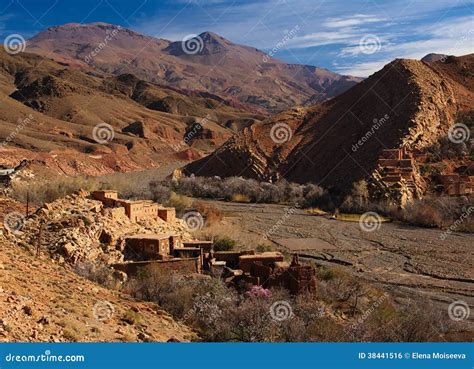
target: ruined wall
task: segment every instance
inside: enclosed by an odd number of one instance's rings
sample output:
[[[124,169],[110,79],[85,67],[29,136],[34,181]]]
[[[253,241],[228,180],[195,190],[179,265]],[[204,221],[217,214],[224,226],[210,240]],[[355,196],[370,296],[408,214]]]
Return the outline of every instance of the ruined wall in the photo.
[[[124,272],[129,276],[135,276],[144,273],[144,274],[158,272],[169,272],[174,271],[183,274],[201,273],[199,258],[193,258],[189,259],[174,259],[166,261],[146,261],[117,264],[112,265],[114,269]]]

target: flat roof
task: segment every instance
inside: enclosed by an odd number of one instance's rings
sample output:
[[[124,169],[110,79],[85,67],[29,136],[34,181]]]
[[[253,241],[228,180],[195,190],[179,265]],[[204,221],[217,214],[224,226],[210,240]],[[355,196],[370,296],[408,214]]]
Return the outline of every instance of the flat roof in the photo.
[[[240,258],[243,259],[252,259],[271,258],[278,258],[283,257],[283,254],[279,252],[265,252],[263,253],[247,255],[241,255]]]
[[[156,234],[137,234],[135,235],[125,236],[126,239],[142,239],[159,240],[168,238],[173,236],[174,237],[178,236],[180,235],[172,234],[160,234],[162,235]]]
[[[201,241],[197,240],[193,240],[191,241],[183,241],[184,244],[210,244],[214,243],[212,241],[204,240]]]

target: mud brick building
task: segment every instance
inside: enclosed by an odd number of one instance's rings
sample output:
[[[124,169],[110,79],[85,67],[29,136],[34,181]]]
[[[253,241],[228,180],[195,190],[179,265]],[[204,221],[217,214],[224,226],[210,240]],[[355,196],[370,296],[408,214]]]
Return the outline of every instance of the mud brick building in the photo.
[[[438,175],[435,179],[438,184],[437,188],[439,192],[440,192],[449,196],[474,196],[474,176],[470,175],[466,170],[466,172],[446,174],[442,175]]]
[[[174,250],[181,246],[181,237],[177,235],[166,235],[144,234],[139,234],[126,238],[126,244],[124,250],[124,260],[142,261],[151,260],[164,260],[174,256]]]
[[[402,149],[386,149],[382,151],[377,163],[380,169],[380,172],[382,176],[382,180],[387,186],[392,186],[404,181],[408,188],[413,191],[416,187],[413,176],[413,164],[414,166],[413,156],[409,153]]]
[[[133,276],[142,273],[166,272],[168,273],[174,271],[183,274],[201,273],[202,272],[199,258],[194,258],[184,259],[176,258],[170,260],[162,261],[158,260],[154,260],[134,262],[114,264],[111,266],[115,269],[124,272],[129,276]]]
[[[297,255],[294,256],[291,264],[285,261],[283,254],[276,252],[255,253],[254,251],[244,253],[234,252],[223,252],[213,253],[208,261],[208,267],[211,272],[215,269],[222,272],[222,277],[227,284],[235,286],[239,288],[243,285],[254,285],[261,286],[265,288],[278,287],[286,288],[291,294],[295,295],[308,292],[312,293],[316,292],[316,272],[313,266],[300,264]],[[203,267],[206,268],[206,262]]]
[[[91,194],[93,198],[102,202],[106,207],[123,207],[128,218],[134,222],[147,219],[155,219],[158,217],[167,222],[173,222],[176,218],[174,208],[166,208],[150,200],[124,200],[118,198],[118,192],[114,190],[103,190],[99,191],[95,191]]]

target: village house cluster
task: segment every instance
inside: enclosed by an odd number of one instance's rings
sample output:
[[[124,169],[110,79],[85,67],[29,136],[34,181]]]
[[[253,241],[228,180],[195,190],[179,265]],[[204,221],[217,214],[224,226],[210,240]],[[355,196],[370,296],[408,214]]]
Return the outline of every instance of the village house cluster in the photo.
[[[421,163],[425,162],[427,154],[419,152],[415,150],[409,151],[401,149],[383,149],[377,163],[381,173],[383,182],[390,186],[397,186],[402,180],[410,190],[414,191],[416,187],[414,180],[414,161]],[[434,176],[435,189],[438,194],[450,196],[470,196],[474,195],[474,163],[472,162],[468,165],[457,168],[451,173],[441,174]]]
[[[113,264],[114,268],[125,273],[130,276],[147,271],[177,271],[184,274],[204,273],[221,277],[227,284],[240,289],[245,289],[251,286],[274,287],[282,287],[288,289],[293,295],[305,292],[316,292],[316,272],[312,266],[300,264],[298,257],[294,256],[291,263],[284,260],[283,254],[279,252],[268,252],[258,253],[254,250],[238,251],[213,251],[213,241],[205,240],[184,240],[180,234],[136,234],[125,237],[124,262]],[[160,218],[167,222],[175,222],[175,209],[163,207],[159,204],[148,201],[133,201],[119,199],[117,191],[106,190],[92,192],[93,198],[102,202],[104,206],[104,212],[113,217],[126,215],[130,220],[135,222],[149,218]]]

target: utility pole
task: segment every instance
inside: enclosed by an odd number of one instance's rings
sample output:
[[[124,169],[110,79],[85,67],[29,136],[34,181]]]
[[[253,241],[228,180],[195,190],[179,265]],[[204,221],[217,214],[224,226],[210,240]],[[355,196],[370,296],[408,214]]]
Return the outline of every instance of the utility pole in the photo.
[[[29,215],[29,209],[30,193],[28,188],[26,196],[26,217],[30,216]]]
[[[42,241],[43,230],[44,224],[42,221],[40,224],[40,226],[37,239],[36,242],[36,255],[37,259],[40,255],[40,252]]]

